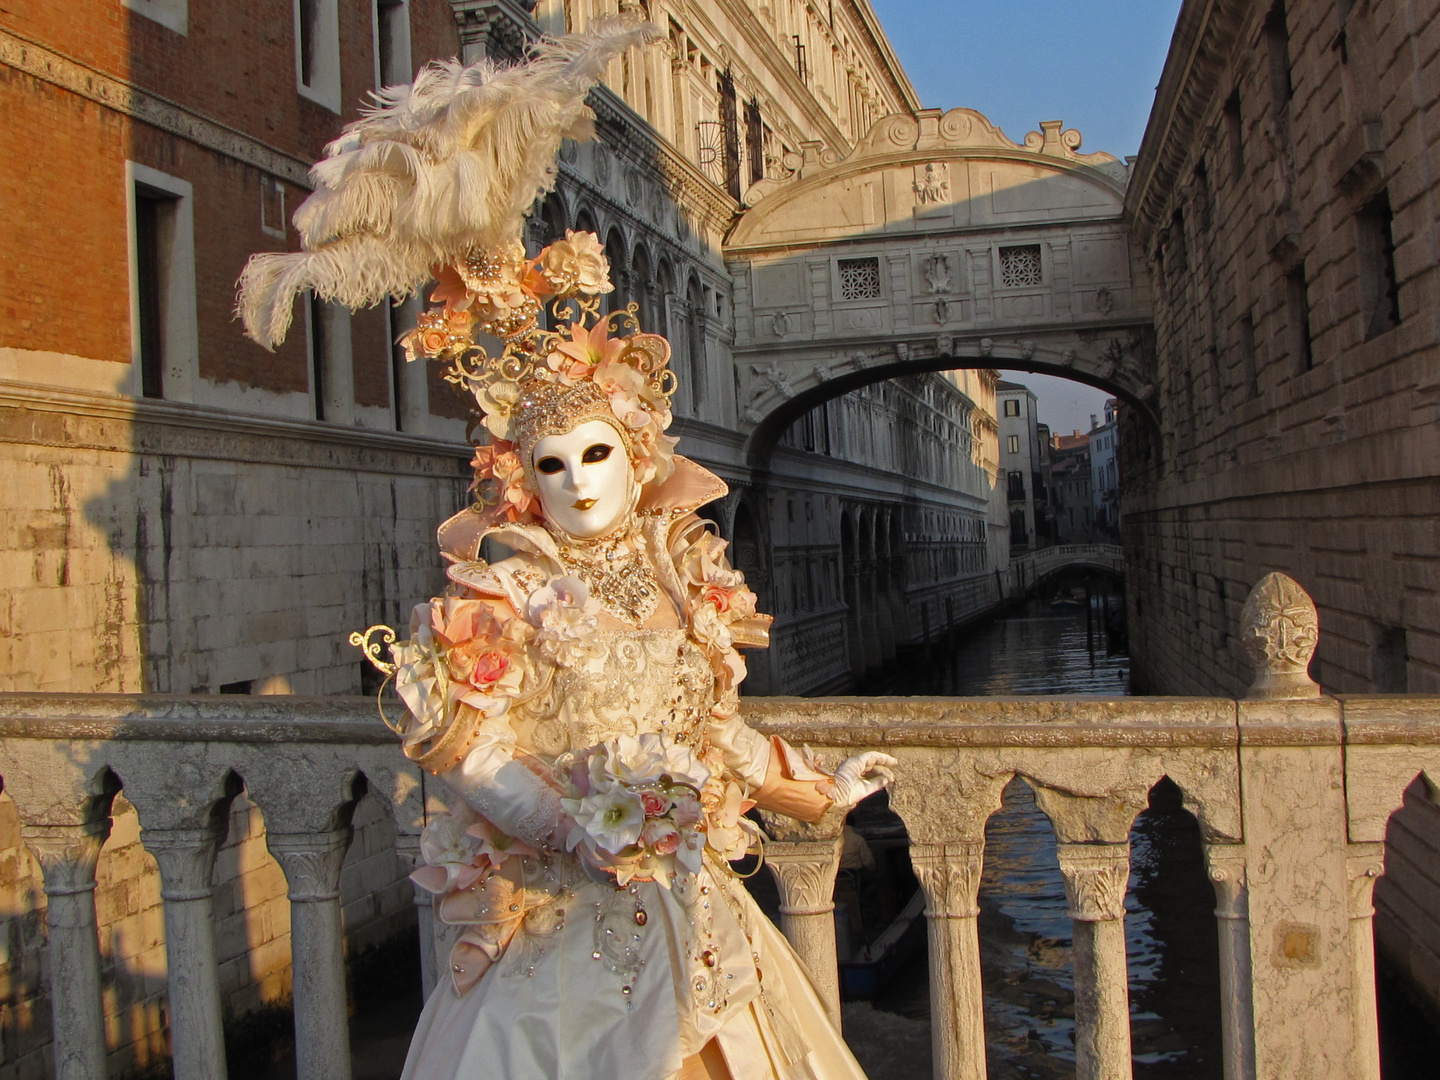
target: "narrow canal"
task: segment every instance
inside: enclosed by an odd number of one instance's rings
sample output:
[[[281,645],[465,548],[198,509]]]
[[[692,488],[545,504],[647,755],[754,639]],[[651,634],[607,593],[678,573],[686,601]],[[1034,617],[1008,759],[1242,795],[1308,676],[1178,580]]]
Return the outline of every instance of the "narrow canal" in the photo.
[[[990,1080],[1028,1080],[1074,1076],[1074,1005],[1070,926],[1052,831],[1028,787],[1017,779],[1006,789],[1003,807],[989,821],[980,900],[981,948]],[[1126,918],[1136,1079],[1209,1080],[1221,1077],[1218,966],[1213,893],[1204,871],[1197,824],[1181,807],[1178,790],[1164,782],[1132,830],[1132,866]],[[1085,606],[1036,600],[946,646],[937,645],[888,677],[862,687],[862,694],[994,696],[1128,693],[1128,658],[1107,648],[1104,611],[1122,611],[1119,595],[1102,596],[1097,584],[1088,629]],[[915,1041],[928,1033],[930,1006],[926,955],[918,948],[871,1002],[846,1005],[847,1030],[872,1080],[915,1080],[929,1076],[928,1043]],[[883,811],[873,810],[875,823],[856,822],[862,832],[882,831]]]

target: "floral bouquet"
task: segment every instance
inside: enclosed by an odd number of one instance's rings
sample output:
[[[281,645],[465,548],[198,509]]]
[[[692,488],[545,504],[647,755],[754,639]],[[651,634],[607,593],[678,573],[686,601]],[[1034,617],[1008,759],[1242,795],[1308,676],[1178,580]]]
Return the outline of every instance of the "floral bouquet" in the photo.
[[[742,815],[755,804],[743,798],[739,785],[723,779],[688,748],[671,743],[654,733],[637,736],[621,736],[585,750],[564,755],[555,762],[555,774],[564,790],[561,804],[574,822],[565,845],[592,865],[614,875],[621,886],[633,880],[654,880],[667,888],[680,867],[692,874],[700,871],[707,846],[729,862],[743,858],[759,838],[758,829]]]

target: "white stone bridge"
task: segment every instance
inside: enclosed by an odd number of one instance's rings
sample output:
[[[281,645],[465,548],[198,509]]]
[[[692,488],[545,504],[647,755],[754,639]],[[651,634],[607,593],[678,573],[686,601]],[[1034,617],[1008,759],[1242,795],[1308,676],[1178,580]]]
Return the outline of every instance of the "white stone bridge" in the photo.
[[[1130,244],[1122,214],[1128,166],[1103,153],[1080,154],[1080,134],[1051,121],[1015,144],[976,111],[956,109],[884,117],[844,160],[814,144],[788,161],[790,176],[757,184],[724,247],[735,282],[734,352],[750,465],[763,469],[775,440],[802,412],[861,385],[906,374],[963,367],[1010,368],[1058,374],[1103,388],[1128,402],[1134,415],[1153,425],[1154,385],[1150,285],[1143,257]]]
[[[1012,554],[1007,572],[1010,579],[1006,592],[1009,597],[1022,593],[1038,583],[1070,569],[1095,571],[1115,579],[1123,579],[1125,572],[1124,552],[1120,545],[1106,544],[1070,544],[1051,546],[1019,554]]]
[[[980,1080],[987,1074],[976,900],[984,860],[986,823],[1012,778],[1026,782],[1055,831],[1074,937],[1077,1076],[1082,1080],[1120,1080],[1132,1076],[1124,921],[1131,825],[1162,776],[1174,781],[1197,820],[1216,903],[1226,1080],[1375,1080],[1379,1078],[1370,897],[1385,864],[1386,823],[1417,776],[1433,791],[1440,780],[1440,697],[1324,697],[1304,673],[1316,639],[1315,609],[1297,586],[1252,592],[1242,633],[1259,668],[1250,698],[746,699],[747,719],[763,729],[838,756],[878,747],[901,759],[890,801],[909,832],[910,856],[927,900],[935,1076],[941,1080]],[[95,893],[97,869],[120,795],[138,811],[141,842],[158,863],[174,1074],[180,1080],[223,1080],[226,1074],[212,901],[227,806],[243,791],[266,815],[269,847],[288,883],[298,1075],[308,1080],[350,1080],[340,884],[358,801],[377,797],[394,823],[394,882],[412,866],[424,817],[443,805],[379,723],[371,699],[76,696],[0,695],[0,779],[19,816],[22,838],[44,875],[48,1003],[52,1013],[54,1075],[61,1080],[105,1080],[107,1046]],[[832,1010],[839,1010],[832,891],[841,848],[839,819],[798,831],[776,825],[766,858],[780,889],[782,925]],[[436,947],[428,905],[420,908],[422,966],[428,987],[436,982]]]

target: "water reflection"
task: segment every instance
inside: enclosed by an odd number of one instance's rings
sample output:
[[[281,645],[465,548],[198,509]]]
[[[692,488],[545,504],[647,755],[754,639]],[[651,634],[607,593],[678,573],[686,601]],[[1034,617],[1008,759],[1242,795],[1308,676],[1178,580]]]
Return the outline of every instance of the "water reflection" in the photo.
[[[1072,1077],[1074,1073],[1074,1002],[1071,931],[1052,830],[1025,783],[1017,778],[1006,788],[1003,806],[988,822],[979,922],[990,1079],[995,1080]],[[1204,871],[1197,825],[1180,805],[1179,791],[1166,781],[1152,793],[1151,808],[1139,815],[1131,837],[1132,868],[1126,922],[1136,1080],[1208,1080],[1221,1076],[1217,939],[1213,914],[1214,895]],[[1106,656],[1102,599],[1096,599],[1088,634],[1085,609],[1037,602],[972,634],[950,649],[940,648],[864,691],[873,694],[1000,696],[1128,693],[1128,659],[1122,654]],[[874,1006],[917,1021],[929,1018],[928,970],[922,953],[892,980]],[[916,1054],[909,1076],[929,1076],[929,1063]],[[1108,606],[1118,611],[1119,597],[1110,597]]]

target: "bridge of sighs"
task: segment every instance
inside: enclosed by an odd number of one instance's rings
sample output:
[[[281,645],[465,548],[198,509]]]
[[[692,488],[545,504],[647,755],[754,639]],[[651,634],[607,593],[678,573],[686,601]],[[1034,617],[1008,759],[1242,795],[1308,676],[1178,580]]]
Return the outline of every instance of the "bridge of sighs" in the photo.
[[[787,159],[788,177],[759,184],[724,247],[735,282],[735,361],[750,465],[763,469],[776,439],[797,417],[822,402],[869,383],[910,373],[958,368],[1013,368],[1062,375],[1109,390],[1151,424],[1154,392],[1150,284],[1141,254],[1129,241],[1121,212],[1129,166],[1104,153],[1080,153],[1080,133],[1048,121],[1017,145],[978,112],[954,108],[881,119],[844,160],[812,143]]]

